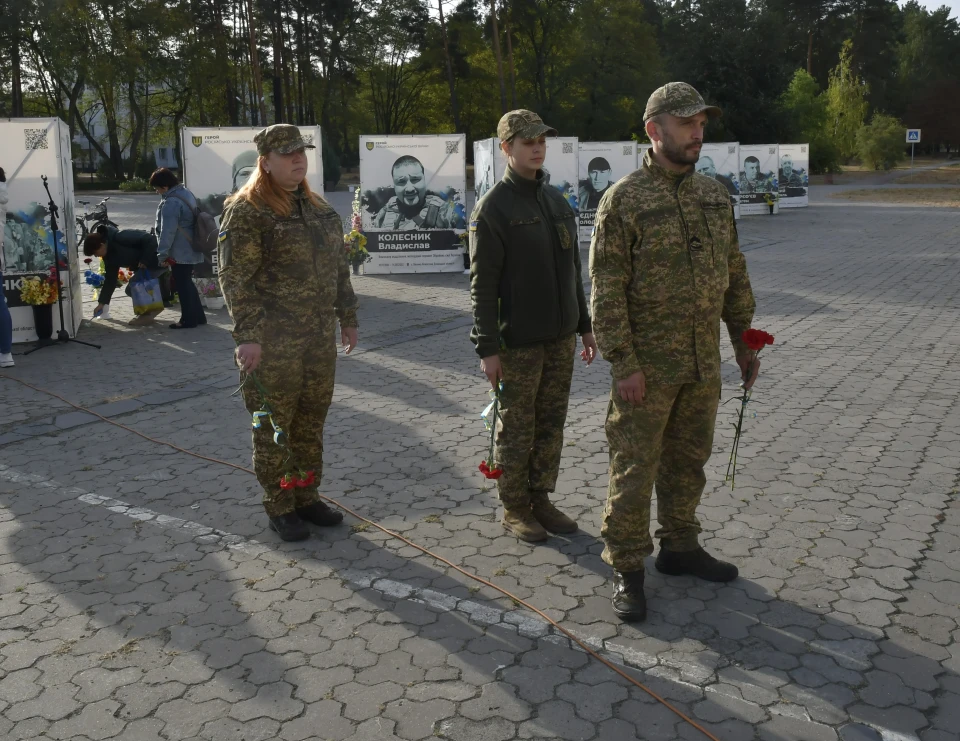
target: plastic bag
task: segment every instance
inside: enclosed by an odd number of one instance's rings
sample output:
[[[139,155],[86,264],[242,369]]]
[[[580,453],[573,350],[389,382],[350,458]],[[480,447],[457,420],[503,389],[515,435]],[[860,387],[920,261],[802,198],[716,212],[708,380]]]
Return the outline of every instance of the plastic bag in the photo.
[[[149,313],[162,311],[164,307],[158,278],[150,277],[149,271],[138,272],[130,284],[131,296],[133,301],[134,313],[139,316]]]

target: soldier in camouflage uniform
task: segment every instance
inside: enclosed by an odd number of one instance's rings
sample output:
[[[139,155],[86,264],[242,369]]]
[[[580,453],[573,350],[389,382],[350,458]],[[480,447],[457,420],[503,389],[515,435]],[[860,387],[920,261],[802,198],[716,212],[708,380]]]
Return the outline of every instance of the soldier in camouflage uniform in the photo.
[[[754,156],[748,156],[744,161],[744,171],[741,175],[740,190],[740,194],[769,193],[778,193],[778,187],[776,179],[773,173],[764,174],[760,172],[760,162],[758,158]]]
[[[226,199],[240,189],[247,179],[256,169],[259,156],[256,150],[248,150],[237,156],[232,163],[231,174],[232,188],[229,193],[218,193],[208,195],[198,200],[198,209],[208,213],[219,219],[222,213]]]
[[[527,542],[545,541],[549,533],[575,532],[577,523],[549,501],[558,477],[572,376],[577,332],[583,337],[582,359],[589,364],[597,353],[582,282],[576,215],[558,191],[548,186],[541,167],[546,150],[546,134],[557,134],[534,113],[519,109],[503,115],[497,131],[508,162],[503,179],[489,190],[476,205],[470,222],[471,292],[475,323],[471,338],[481,359],[481,367],[495,389],[502,378],[500,401],[501,424],[497,432],[495,461],[504,471],[497,484],[504,511],[502,526]]]
[[[219,279],[234,325],[237,360],[243,375],[254,372],[266,390],[276,424],[284,430],[297,467],[314,471],[317,484],[321,478],[324,422],[332,399],[336,361],[335,326],[339,319],[342,343],[348,354],[357,343],[357,301],[352,286],[344,247],[342,222],[335,209],[310,191],[306,179],[306,143],[295,126],[279,123],[258,133],[255,139],[259,156],[257,170],[228,202],[222,218],[219,248]],[[302,540],[310,535],[305,523],[336,525],[343,517],[320,501],[315,486],[282,490],[281,477],[293,471],[284,449],[273,441],[273,426],[265,423],[253,432],[253,464],[264,493],[263,503],[271,527],[285,540]],[[259,411],[264,401],[249,378],[242,388],[247,411]]]
[[[374,223],[377,228],[401,231],[423,229],[462,229],[466,226],[465,219],[452,198],[444,198],[437,194],[428,192],[424,167],[420,161],[414,157],[406,155],[399,158],[392,167],[395,194],[375,216]]]
[[[660,550],[655,567],[666,574],[691,574],[713,581],[727,581],[737,577],[737,567],[716,560],[699,547],[696,511],[705,483],[704,467],[710,455],[720,391],[720,321],[725,321],[748,389],[760,367],[739,338],[752,322],[755,304],[726,189],[714,179],[693,172],[708,116],[721,114],[686,83],[670,83],[651,94],[645,113],[646,131],[655,144],[645,155],[642,168],[615,183],[599,206],[591,248],[592,310],[597,341],[603,357],[611,363],[613,381],[606,423],[610,455],[608,496],[601,534],[606,546],[601,557],[614,569],[613,610],[624,620],[642,620],[647,612],[643,592],[644,558],[654,550],[649,530],[651,495],[655,483],[657,492]]]

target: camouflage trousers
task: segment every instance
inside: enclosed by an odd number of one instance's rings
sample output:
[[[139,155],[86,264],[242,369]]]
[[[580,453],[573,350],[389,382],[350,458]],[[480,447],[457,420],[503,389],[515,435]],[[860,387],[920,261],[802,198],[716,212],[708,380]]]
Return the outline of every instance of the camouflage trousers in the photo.
[[[331,322],[326,321],[322,333],[305,330],[304,337],[291,341],[268,341],[262,347],[262,360],[255,373],[267,392],[275,421],[286,433],[288,445],[297,463],[306,470],[314,470],[318,484],[322,476],[323,431],[326,417],[333,396],[336,361],[336,346]],[[316,486],[286,490],[280,488],[279,482],[284,473],[292,471],[292,463],[287,460],[287,451],[273,441],[273,427],[265,422],[261,428],[253,430],[253,462],[256,475],[264,491],[263,506],[268,516],[277,516],[318,501]],[[249,382],[243,386],[243,397],[247,410],[251,413],[260,409],[263,402],[255,386]]]
[[[618,571],[636,571],[644,568],[644,558],[654,551],[650,531],[650,508],[653,489],[656,484],[658,529],[654,536],[673,551],[696,550],[701,529],[696,513],[706,481],[704,467],[711,454],[720,390],[720,380],[678,385],[648,384],[643,404],[634,406],[622,400],[614,383],[608,408],[606,427],[610,458],[608,494],[601,533],[605,546],[602,556],[604,561]]]
[[[529,504],[531,493],[552,492],[556,487],[563,445],[563,431],[566,419],[573,369],[576,339],[574,334],[553,341],[531,346],[501,350],[500,359],[503,372],[503,387],[500,397],[500,423],[496,438],[496,461],[505,471],[497,481],[499,497],[506,508]]]

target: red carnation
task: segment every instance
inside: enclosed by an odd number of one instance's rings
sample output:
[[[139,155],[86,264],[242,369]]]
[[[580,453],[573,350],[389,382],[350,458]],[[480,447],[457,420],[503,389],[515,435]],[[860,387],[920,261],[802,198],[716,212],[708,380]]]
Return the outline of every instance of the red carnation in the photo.
[[[743,332],[740,339],[746,344],[749,349],[757,352],[761,350],[767,345],[772,345],[774,341],[774,337],[768,333],[757,329],[748,329]]]
[[[300,488],[304,488],[315,485],[316,480],[315,476],[315,472],[311,470],[305,473],[304,477],[296,480],[296,486]]]
[[[85,258],[84,262],[85,264],[89,264],[92,262],[92,258]]]
[[[481,473],[488,479],[499,479],[503,473],[503,469],[498,467],[490,468],[484,459],[478,467]]]
[[[287,474],[281,478],[280,482],[280,486],[282,490],[290,490],[296,488],[298,479],[290,474]]]

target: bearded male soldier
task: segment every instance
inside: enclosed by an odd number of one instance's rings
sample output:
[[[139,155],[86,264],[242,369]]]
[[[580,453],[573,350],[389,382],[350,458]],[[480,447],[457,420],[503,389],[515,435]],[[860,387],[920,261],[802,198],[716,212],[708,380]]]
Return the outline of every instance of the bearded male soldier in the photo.
[[[623,620],[637,621],[645,619],[644,559],[654,551],[650,531],[650,504],[654,483],[657,491],[660,548],[655,568],[669,575],[691,574],[710,581],[725,582],[736,578],[738,569],[707,554],[697,541],[701,528],[695,513],[706,482],[704,468],[711,452],[720,388],[720,320],[726,323],[747,390],[754,382],[759,364],[739,338],[751,325],[755,304],[726,188],[713,179],[694,172],[708,118],[720,115],[720,109],[706,105],[697,91],[688,84],[672,82],[658,89],[649,98],[644,115],[645,129],[654,146],[645,154],[642,168],[615,183],[598,208],[590,258],[593,326],[601,355],[612,364],[613,381],[606,422],[610,458],[608,495],[601,534],[605,544],[602,559],[614,569],[613,610]]]

